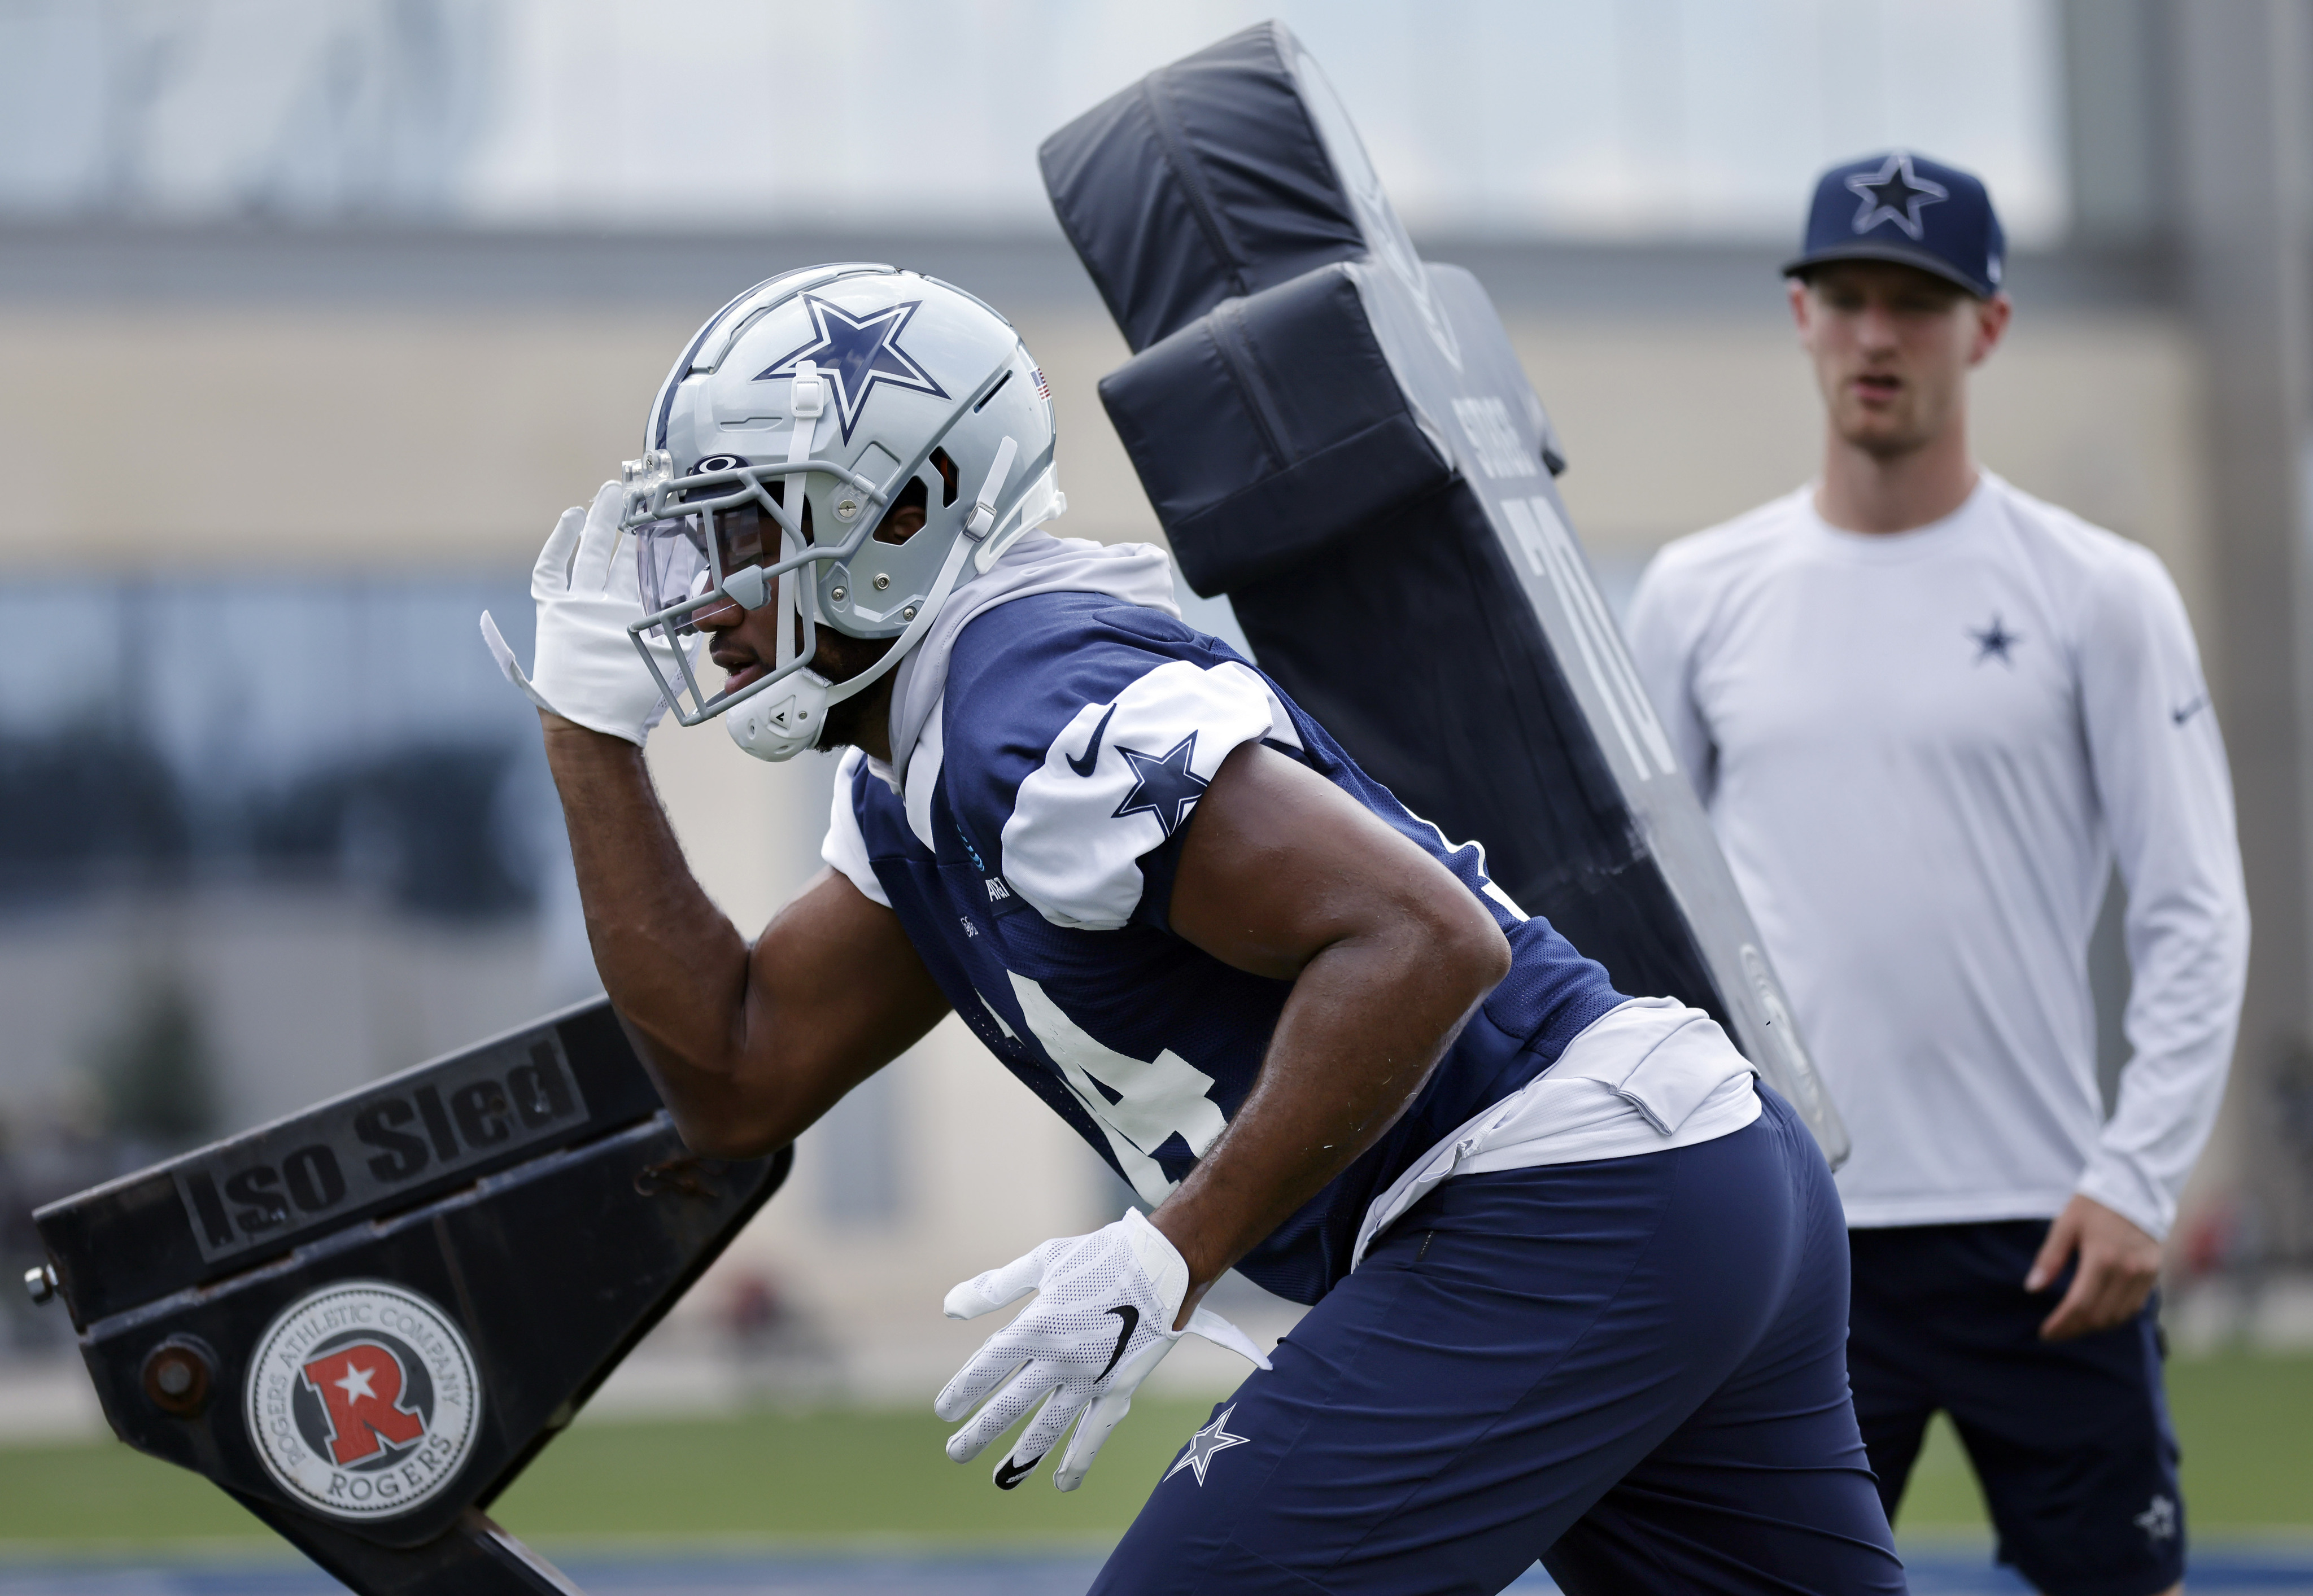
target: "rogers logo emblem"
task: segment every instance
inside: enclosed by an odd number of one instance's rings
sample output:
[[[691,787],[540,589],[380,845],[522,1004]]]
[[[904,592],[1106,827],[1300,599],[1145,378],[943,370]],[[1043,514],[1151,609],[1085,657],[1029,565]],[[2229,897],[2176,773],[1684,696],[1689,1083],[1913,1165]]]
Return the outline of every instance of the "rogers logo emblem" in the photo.
[[[295,1503],[328,1516],[357,1520],[385,1518],[409,1512],[436,1495],[455,1478],[471,1451],[479,1417],[479,1393],[471,1351],[454,1323],[426,1298],[398,1285],[373,1281],[341,1284],[303,1297],[278,1316],[257,1345],[245,1392],[245,1419],[268,1472]]]

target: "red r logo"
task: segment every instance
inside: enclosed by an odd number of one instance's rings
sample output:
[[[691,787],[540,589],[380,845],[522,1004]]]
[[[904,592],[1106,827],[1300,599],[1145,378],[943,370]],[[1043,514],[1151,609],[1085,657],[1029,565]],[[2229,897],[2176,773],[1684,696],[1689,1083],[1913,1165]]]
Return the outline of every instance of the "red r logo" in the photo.
[[[323,1400],[330,1428],[330,1457],[343,1466],[371,1457],[389,1445],[404,1446],[424,1436],[426,1425],[422,1415],[399,1407],[407,1376],[396,1354],[374,1341],[359,1341],[303,1366],[303,1381]]]

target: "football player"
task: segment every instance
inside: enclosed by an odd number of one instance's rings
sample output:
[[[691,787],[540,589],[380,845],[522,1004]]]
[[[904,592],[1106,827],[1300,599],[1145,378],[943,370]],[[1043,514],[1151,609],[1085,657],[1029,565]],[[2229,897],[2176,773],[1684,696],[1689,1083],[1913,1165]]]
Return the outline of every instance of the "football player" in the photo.
[[[2217,1115],[2247,974],[2247,915],[2225,757],[2182,601],[2157,557],[1978,468],[1967,439],[1967,381],[2009,326],[2001,231],[1984,185],[1969,172],[1892,151],[1822,174],[1801,254],[1786,267],[1792,310],[1826,407],[1820,478],[1734,522],[1670,544],[1649,566],[1633,602],[1631,639],[1854,1138],[1839,1182],[1852,1236],[1852,1384],[1873,1465],[1892,1514],[1934,1411],[1949,1412],[1985,1490],[2003,1557],[2050,1596],[2145,1596],[2177,1589],[2185,1566],[2177,1446],[2166,1410],[2154,1287],[2179,1193]],[[2115,857],[2127,883],[2131,1058],[2108,1120],[2099,1093],[2087,948]]]
[[[1073,1489],[1153,1366],[1190,1331],[1236,1347],[1261,1366],[1183,1446],[1095,1587],[1102,1591],[1496,1592],[1543,1557],[1568,1590],[1900,1591],[1903,1584],[1843,1383],[1846,1253],[1832,1178],[1809,1136],[1703,1013],[1663,998],[1633,997],[1488,879],[1483,855],[1406,811],[1251,662],[1179,620],[1160,550],[1056,539],[1040,529],[1060,512],[1049,390],[1008,322],[957,288],[885,267],[840,266],[778,277],[732,301],[683,351],[648,413],[643,457],[555,528],[534,571],[539,646],[526,677],[485,617],[493,652],[541,709],[602,977],[690,1144],[709,1156],[752,1156],[786,1144],[951,1012],[1131,1184],[1148,1207],[963,1282],[945,1303],[959,1318],[1030,1302],[937,1397],[958,1461],[996,1448],[995,1484],[1009,1490],[1040,1466]],[[688,724],[718,715],[749,754],[846,750],[817,879],[750,944],[694,881],[651,788],[640,745],[668,703]],[[1313,1309],[1271,1360],[1199,1301],[1230,1267]],[[1452,617],[1410,614],[1376,648],[1452,647]]]

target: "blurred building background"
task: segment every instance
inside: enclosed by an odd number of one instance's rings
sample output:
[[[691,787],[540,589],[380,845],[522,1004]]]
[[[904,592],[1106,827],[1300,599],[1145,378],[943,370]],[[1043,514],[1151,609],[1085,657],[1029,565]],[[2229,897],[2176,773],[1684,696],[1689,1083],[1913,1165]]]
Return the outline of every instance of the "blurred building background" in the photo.
[[[2193,610],[2233,751],[2257,925],[2256,985],[2228,1113],[2194,1191],[2177,1257],[2204,1334],[2291,1334],[2287,1267],[2313,1264],[2313,1057],[2304,632],[2313,19],[2305,0],[1189,0],[1162,8],[1052,0],[0,0],[0,1246],[11,1278],[33,1258],[29,1206],[174,1148],[284,1112],[596,990],[532,714],[494,673],[474,627],[487,607],[528,657],[527,566],[556,514],[617,470],[669,359],[703,317],[748,283],[822,258],[883,259],[955,279],[1014,317],[1055,388],[1073,533],[1112,540],[1160,537],[1093,390],[1126,351],[1047,211],[1033,158],[1042,136],[1148,70],[1271,13],[1296,27],[1333,77],[1426,255],[1470,266],[1491,290],[1569,447],[1565,491],[1604,585],[1619,601],[1654,547],[1790,489],[1814,469],[1819,420],[1775,275],[1822,165],[1899,142],[1983,171],[2010,224],[2017,331],[1980,380],[1978,450],[1992,468],[2158,550]],[[793,1183],[623,1383],[634,1402],[726,1401],[733,1357],[768,1390],[924,1400],[983,1330],[938,1319],[945,1287],[1044,1238],[1114,1217],[1122,1188],[953,1023],[805,1138]],[[661,728],[649,754],[695,868],[751,934],[814,869],[832,764],[750,761],[716,729]],[[2109,1068],[2125,970],[2110,911],[2098,951]],[[51,1345],[62,1319],[26,1312],[7,1294],[0,1346]],[[1216,1377],[1183,1355],[1175,1382]]]

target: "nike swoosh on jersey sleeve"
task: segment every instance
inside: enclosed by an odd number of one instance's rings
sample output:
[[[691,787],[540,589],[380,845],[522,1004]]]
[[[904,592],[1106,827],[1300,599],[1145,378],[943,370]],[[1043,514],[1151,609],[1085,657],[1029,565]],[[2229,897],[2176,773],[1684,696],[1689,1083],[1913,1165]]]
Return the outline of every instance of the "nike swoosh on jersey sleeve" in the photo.
[[[1080,757],[1069,757],[1067,761],[1069,767],[1080,776],[1089,777],[1096,767],[1102,740],[1114,715],[1114,706],[1111,705],[1107,712],[1095,727],[1086,753]]]
[[[1112,701],[1086,704],[1053,739],[1042,764],[1022,781],[1002,833],[1005,875],[1014,890],[1052,924],[1077,929],[1115,929],[1127,924],[1144,890],[1139,860],[1187,821],[1203,789],[1232,750],[1247,741],[1271,740],[1297,749],[1301,743],[1285,707],[1260,674],[1233,661],[1208,668],[1176,659],[1138,676]]]

